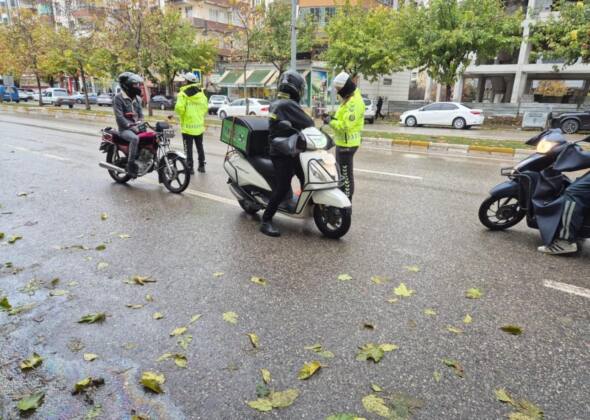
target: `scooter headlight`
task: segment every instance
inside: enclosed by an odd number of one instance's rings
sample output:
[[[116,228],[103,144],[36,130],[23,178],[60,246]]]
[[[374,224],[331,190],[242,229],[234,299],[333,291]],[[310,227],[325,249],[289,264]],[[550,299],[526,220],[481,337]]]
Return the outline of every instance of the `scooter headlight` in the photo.
[[[536,149],[537,153],[544,154],[548,153],[549,152],[555,147],[559,145],[559,143],[554,142],[546,140],[541,140],[537,145]]]

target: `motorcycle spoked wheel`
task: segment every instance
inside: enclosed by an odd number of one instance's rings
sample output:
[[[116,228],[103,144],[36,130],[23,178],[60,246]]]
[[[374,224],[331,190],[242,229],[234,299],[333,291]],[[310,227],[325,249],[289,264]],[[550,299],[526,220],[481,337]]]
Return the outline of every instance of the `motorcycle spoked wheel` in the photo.
[[[107,153],[106,159],[107,163],[109,163],[124,169],[126,168],[127,161],[127,157],[122,154],[117,147],[111,146]],[[108,172],[111,177],[114,181],[118,183],[123,184],[127,183],[132,177],[126,173],[128,172],[118,172],[109,170]]]
[[[507,229],[516,225],[525,217],[526,213],[520,205],[518,197],[511,195],[503,196],[491,196],[482,202],[478,214],[480,222],[489,229],[495,231]]]
[[[325,236],[331,239],[339,239],[347,233],[351,225],[351,208],[338,208],[330,206],[320,205],[316,204],[313,209],[313,215],[315,223],[318,228],[323,234]]]
[[[160,180],[170,192],[178,194],[183,192],[190,185],[190,171],[187,163],[185,159],[172,152],[168,154],[160,160],[159,170]],[[167,167],[165,160],[167,156],[170,164],[170,168]]]

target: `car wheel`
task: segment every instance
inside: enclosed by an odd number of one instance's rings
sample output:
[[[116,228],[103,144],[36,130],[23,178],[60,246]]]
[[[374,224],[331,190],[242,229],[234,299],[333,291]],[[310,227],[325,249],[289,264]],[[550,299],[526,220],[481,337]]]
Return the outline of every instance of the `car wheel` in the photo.
[[[71,109],[75,106],[73,104],[69,104],[71,105],[68,105],[69,109]]]
[[[453,128],[458,129],[464,129],[466,125],[466,122],[464,118],[460,117],[456,118],[455,118],[452,123]]]
[[[251,116],[256,116],[256,113],[253,111],[252,111],[248,114]]]
[[[220,120],[221,118],[222,120],[226,118],[227,117],[227,113],[225,111],[222,111],[220,112],[219,113]]]
[[[81,99],[77,99],[76,102],[78,104],[82,104],[82,100]]]
[[[408,116],[405,120],[405,125],[408,127],[414,127],[417,125],[417,121],[415,117],[413,116]]]
[[[572,134],[576,133],[579,129],[580,123],[576,120],[572,119],[568,119],[562,122],[560,127],[563,132],[567,134]]]

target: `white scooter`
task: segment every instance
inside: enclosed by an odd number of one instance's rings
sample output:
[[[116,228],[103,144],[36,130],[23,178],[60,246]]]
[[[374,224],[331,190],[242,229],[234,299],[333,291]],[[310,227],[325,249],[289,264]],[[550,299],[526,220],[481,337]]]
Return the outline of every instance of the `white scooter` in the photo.
[[[337,239],[345,235],[350,228],[352,208],[351,201],[339,188],[342,182],[335,158],[327,151],[335,145],[330,136],[314,127],[309,127],[297,133],[306,143],[305,151],[299,155],[305,179],[301,194],[285,201],[279,207],[278,212],[297,218],[313,217],[317,227],[326,237]],[[274,167],[269,157],[259,153],[246,153],[244,148],[231,147],[225,156],[224,167],[229,176],[230,191],[234,194],[243,210],[249,214],[254,214],[266,207],[271,196],[274,173]],[[245,123],[250,141],[268,141],[268,122],[264,123],[261,119],[252,120],[253,117],[243,117],[239,120]],[[281,122],[287,128],[292,128],[290,122]],[[222,128],[222,141],[232,145],[229,141],[223,139],[224,134]]]

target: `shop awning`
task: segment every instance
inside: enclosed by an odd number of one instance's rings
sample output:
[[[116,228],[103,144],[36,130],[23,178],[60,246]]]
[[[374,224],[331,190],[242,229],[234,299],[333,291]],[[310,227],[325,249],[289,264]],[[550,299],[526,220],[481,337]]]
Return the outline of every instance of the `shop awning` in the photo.
[[[242,71],[229,71],[223,75],[218,84],[221,87],[236,87],[240,84],[243,84],[244,74]]]
[[[264,87],[269,79],[272,77],[272,73],[274,73],[274,70],[268,69],[262,70],[254,70],[250,72],[247,78],[246,82],[248,87]]]

